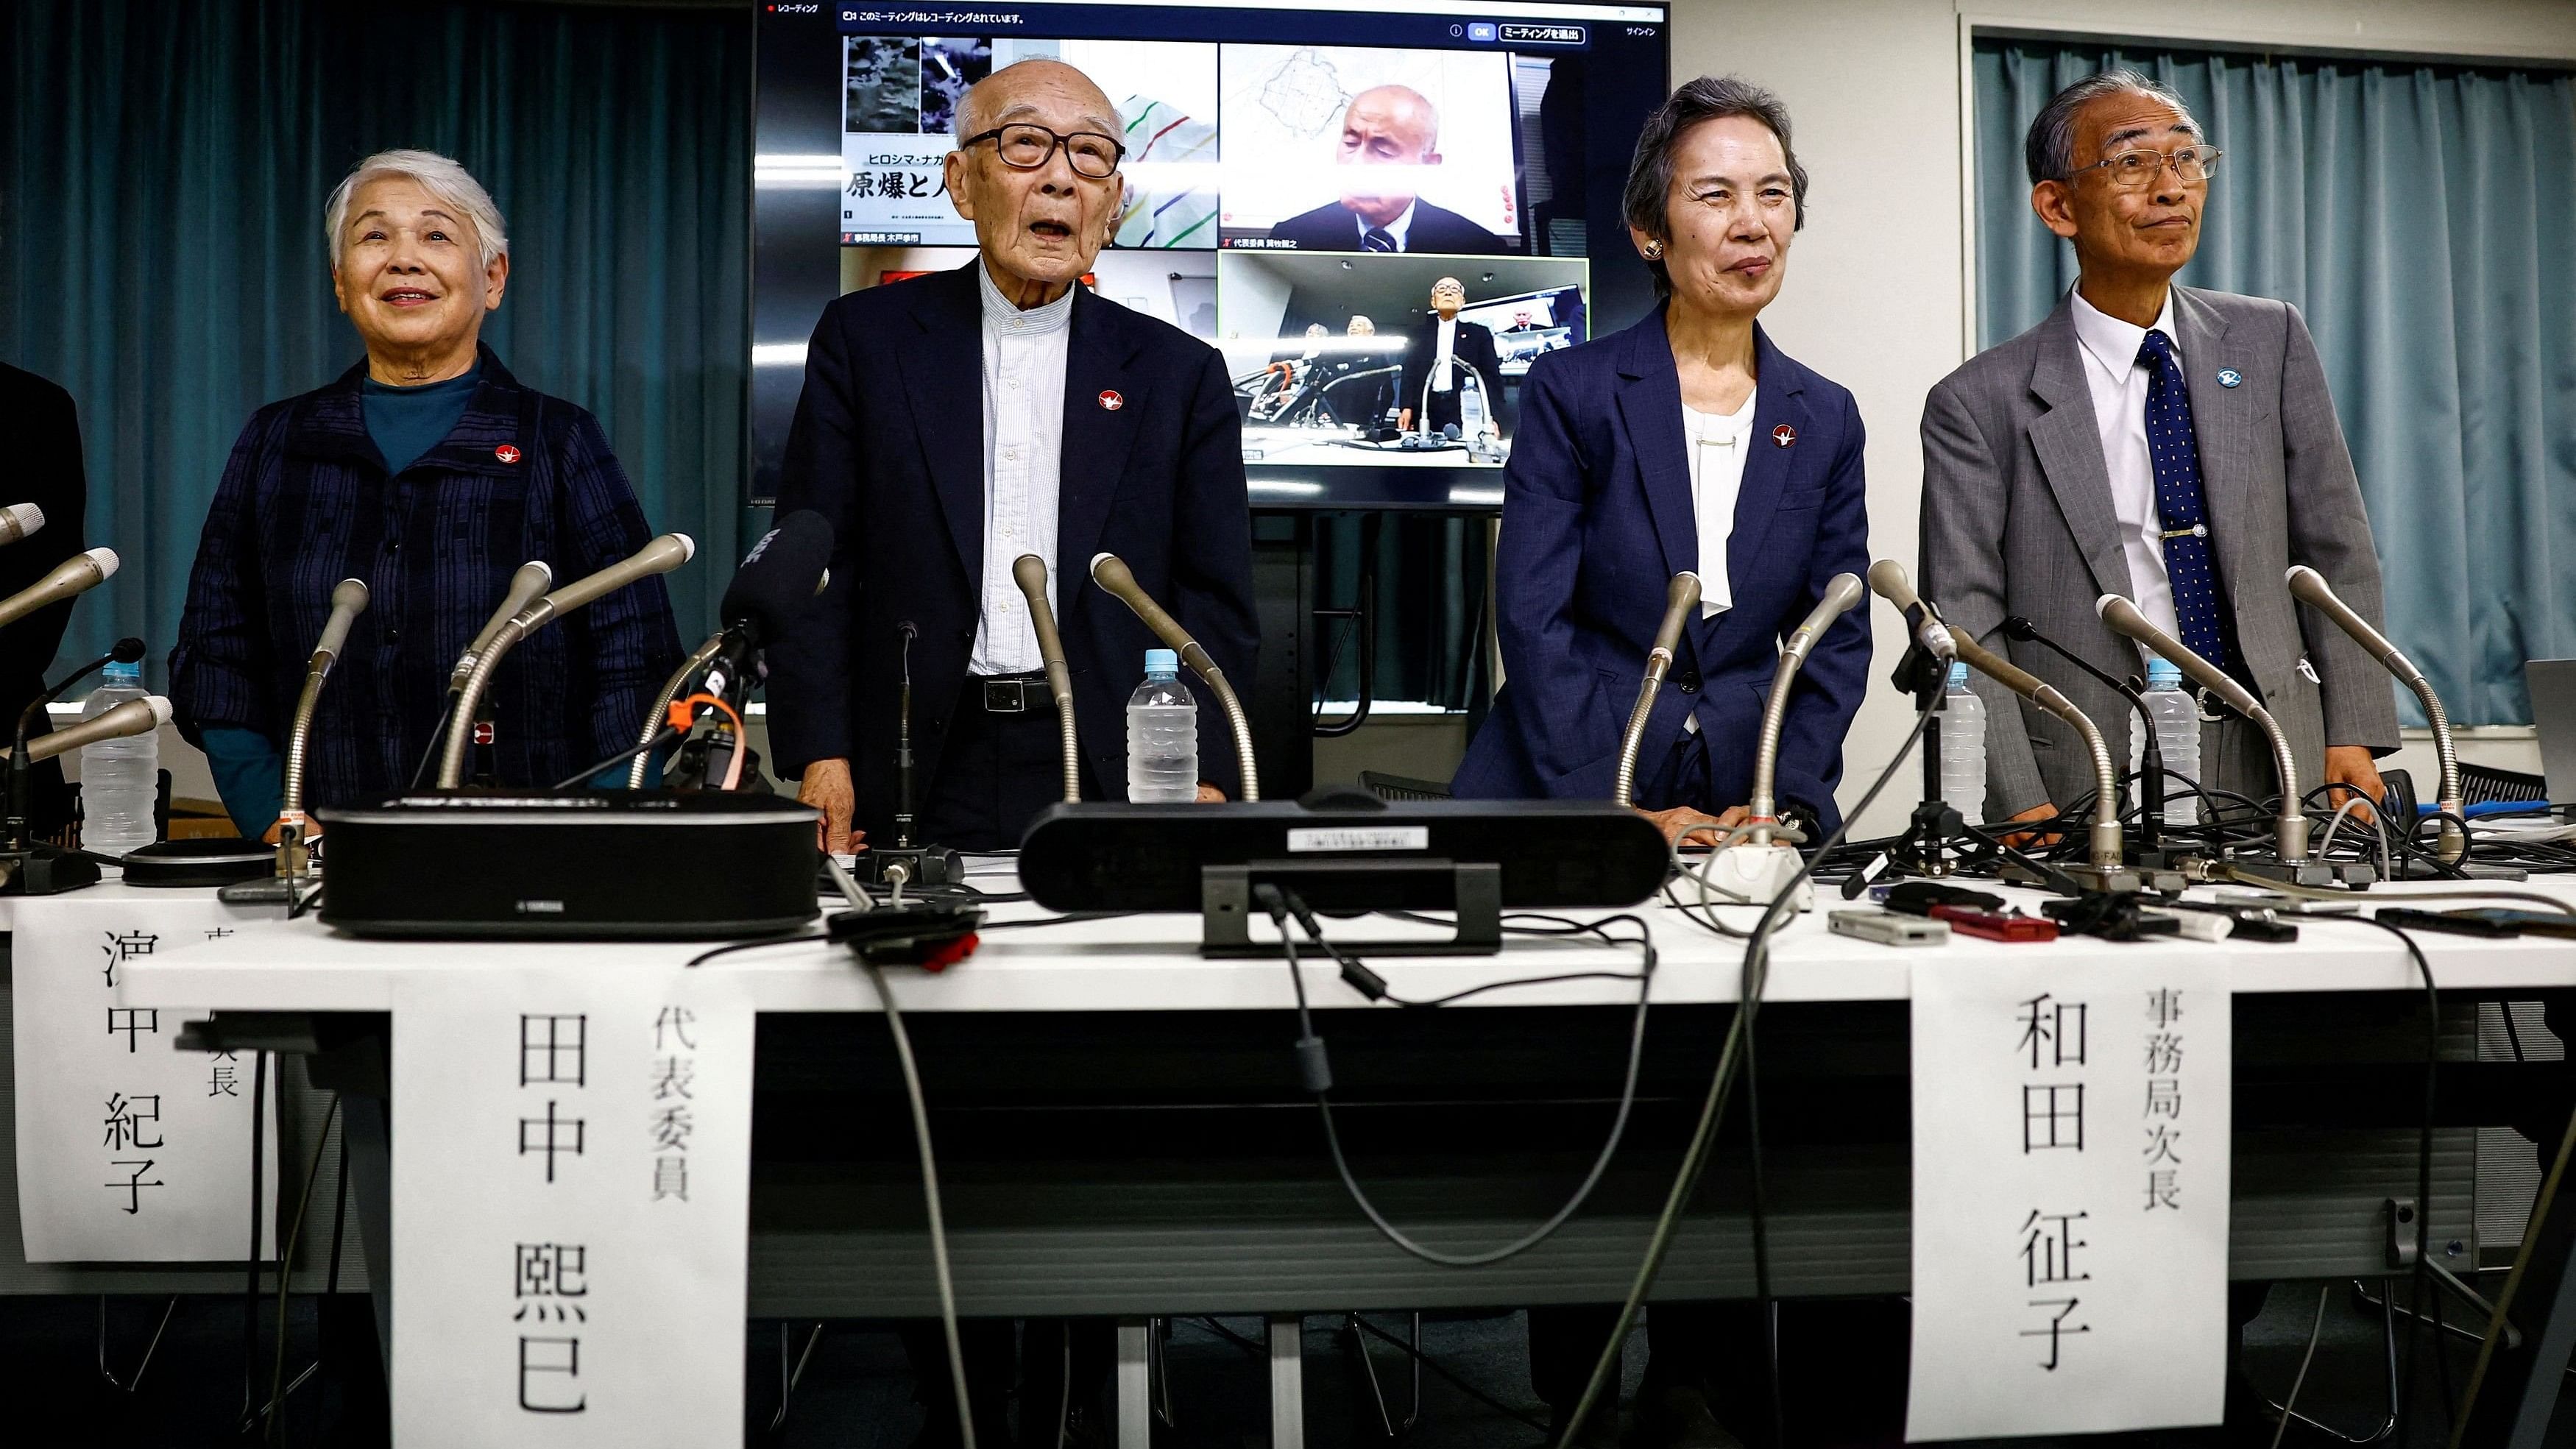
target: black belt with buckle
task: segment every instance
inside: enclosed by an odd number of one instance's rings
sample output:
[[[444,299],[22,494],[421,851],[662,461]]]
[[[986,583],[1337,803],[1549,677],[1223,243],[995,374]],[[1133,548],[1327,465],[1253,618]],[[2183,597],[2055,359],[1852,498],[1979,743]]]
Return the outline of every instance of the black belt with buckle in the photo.
[[[982,709],[991,714],[1020,714],[1053,707],[1053,696],[1043,673],[1009,676],[972,676],[969,683],[981,689]]]

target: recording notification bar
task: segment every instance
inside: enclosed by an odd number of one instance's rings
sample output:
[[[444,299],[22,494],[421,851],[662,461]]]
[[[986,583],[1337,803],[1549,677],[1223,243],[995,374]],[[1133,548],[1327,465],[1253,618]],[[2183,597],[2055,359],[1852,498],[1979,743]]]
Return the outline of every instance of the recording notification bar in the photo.
[[[1229,39],[1243,42],[1271,38],[1246,31],[1269,29],[1281,22],[1347,39],[1349,16],[1371,17],[1377,44],[1422,44],[1444,38],[1452,44],[1589,48],[1593,26],[1662,26],[1668,18],[1663,6],[1550,3],[1538,0],[1333,0],[1286,15],[1270,0],[1122,0],[1118,3],[1013,3],[1009,0],[985,0],[961,4],[935,0],[931,3],[832,6],[838,29],[845,33],[1077,35],[1104,38]]]

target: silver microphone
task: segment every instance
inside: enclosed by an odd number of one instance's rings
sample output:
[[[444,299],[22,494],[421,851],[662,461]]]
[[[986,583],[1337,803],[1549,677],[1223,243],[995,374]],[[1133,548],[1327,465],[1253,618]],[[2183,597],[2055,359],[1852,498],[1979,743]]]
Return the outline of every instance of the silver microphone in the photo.
[[[1248,718],[1221,670],[1185,628],[1145,592],[1134,578],[1131,570],[1115,555],[1104,551],[1094,555],[1089,569],[1095,583],[1121,600],[1201,677],[1218,699],[1231,727],[1242,773],[1245,801],[1259,800],[1257,773]]]
[[[64,561],[27,588],[0,601],[0,628],[13,623],[54,603],[69,599],[107,580],[117,572],[121,560],[112,549],[98,546]]]
[[[1058,625],[1047,595],[1047,569],[1043,558],[1033,553],[1020,555],[1013,564],[1014,579],[1028,603],[1032,625],[1058,715],[1064,799],[1070,804],[1080,800],[1078,740],[1069,669]]]
[[[2150,622],[2131,600],[2116,594],[2103,594],[2097,601],[2097,612],[2106,625],[2174,664],[2181,672],[2264,730],[2273,751],[2282,799],[2275,823],[2278,858],[2285,866],[2306,864],[2308,828],[2297,784],[2297,766],[2284,732],[2268,711],[2240,683]]]
[[[1776,816],[1776,770],[1779,738],[1793,681],[1820,636],[1865,595],[1861,578],[1848,572],[1835,575],[1828,583],[1818,604],[1791,634],[1778,663],[1761,722],[1747,822],[1755,845],[1769,845]]]
[[[696,545],[686,534],[661,534],[629,557],[541,597],[506,620],[476,657],[457,699],[444,750],[438,784],[441,789],[455,788],[460,782],[479,704],[500,661],[516,643],[561,615],[643,579],[669,572],[690,560]]]
[[[461,690],[477,659],[518,612],[551,587],[553,579],[551,567],[542,561],[531,560],[515,571],[503,598],[495,611],[460,656],[451,673],[450,693]]]
[[[277,867],[276,874],[281,878],[300,879],[308,873],[308,858],[304,835],[307,818],[303,809],[304,779],[310,733],[322,688],[356,618],[368,607],[370,596],[366,583],[349,577],[333,589],[333,608],[310,660],[293,720],[283,766]]]
[[[2002,684],[2015,695],[2028,700],[2075,729],[2086,745],[2096,777],[2096,805],[2088,842],[2088,863],[2107,870],[2123,865],[2123,833],[2119,821],[2119,778],[2105,739],[2094,722],[2052,686],[1964,636],[1953,636],[1958,661]]]
[[[36,533],[44,527],[46,520],[42,508],[32,503],[21,503],[0,509],[0,546],[12,544]]]
[[[1915,642],[1928,653],[1945,662],[1955,660],[1957,655],[1951,632],[1937,613],[1919,597],[1902,565],[1891,559],[1880,559],[1873,563],[1868,574],[1869,587],[1900,610],[1912,631]]]
[[[1652,706],[1675,655],[1683,628],[1702,599],[1702,581],[1693,571],[1676,572],[1669,584],[1667,608],[1651,645],[1636,701],[1624,731],[1613,782],[1613,801],[1621,807],[1632,807],[1635,764]]]
[[[28,745],[27,758],[33,764],[100,742],[150,733],[172,718],[172,707],[167,697],[155,696],[122,702],[91,718],[40,737]],[[0,746],[0,758],[5,758],[9,752],[6,746]]]
[[[2437,856],[2446,863],[2455,863],[2466,853],[2467,839],[2457,819],[2464,818],[2463,792],[2454,740],[2445,708],[2422,671],[2386,636],[2338,596],[2320,573],[2305,564],[2289,567],[2285,582],[2295,597],[2326,616],[2379,661],[2417,696],[2434,737],[2439,768],[2439,809],[2447,816],[2441,821]]]

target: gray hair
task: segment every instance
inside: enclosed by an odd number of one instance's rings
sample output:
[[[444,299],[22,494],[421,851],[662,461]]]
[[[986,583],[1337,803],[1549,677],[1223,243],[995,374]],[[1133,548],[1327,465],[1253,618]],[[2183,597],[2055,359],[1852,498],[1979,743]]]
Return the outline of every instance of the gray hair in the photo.
[[[1748,117],[1764,125],[1778,139],[1790,176],[1793,195],[1793,230],[1803,228],[1810,177],[1795,156],[1787,108],[1773,92],[1737,76],[1717,77],[1701,76],[1682,85],[1648,117],[1638,139],[1622,198],[1626,224],[1659,240],[1668,236],[1667,202],[1675,169],[1675,152],[1684,133],[1701,122],[1736,116]],[[1670,294],[1669,274],[1662,260],[1647,259],[1660,297]]]
[[[325,225],[331,266],[336,272],[342,259],[348,211],[357,190],[369,181],[393,177],[410,179],[441,204],[461,214],[473,228],[479,248],[479,265],[484,268],[510,250],[502,214],[485,188],[456,160],[425,150],[397,149],[375,153],[362,161],[335,187],[326,204]]]
[[[2076,167],[2074,154],[2076,122],[2085,105],[2103,96],[2140,92],[2172,107],[2195,136],[2203,134],[2187,103],[2173,89],[2133,69],[2112,68],[2078,80],[2055,93],[2034,118],[2025,138],[2025,164],[2031,183],[2068,180]]]

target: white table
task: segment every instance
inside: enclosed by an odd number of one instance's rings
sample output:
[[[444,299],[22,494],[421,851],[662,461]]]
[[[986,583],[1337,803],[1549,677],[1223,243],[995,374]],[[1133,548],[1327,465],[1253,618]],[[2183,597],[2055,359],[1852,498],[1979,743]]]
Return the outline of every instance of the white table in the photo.
[[[1282,959],[1206,960],[1197,953],[1198,921],[1166,914],[989,931],[974,958],[942,974],[892,973],[899,1004],[912,1013],[1278,1012],[1295,1004]],[[119,991],[125,1004],[254,1012],[381,1013],[391,1009],[397,983],[414,974],[497,973],[595,963],[604,971],[641,961],[677,962],[705,951],[703,943],[377,942],[342,936],[311,918],[163,953],[127,972]],[[2121,946],[2073,936],[2051,944],[2004,946],[1961,936],[1940,951],[2034,951],[2076,961],[2100,951],[2226,952],[2238,994],[2417,992],[2421,978],[2396,938],[2373,928],[2310,918],[2296,943],[2161,941]],[[1830,896],[1784,930],[1774,950],[1768,1000],[1780,1003],[1903,1001],[1920,949],[1892,948],[1829,933],[1824,913],[1845,903]],[[729,953],[705,965],[744,981],[762,1013],[874,1013],[875,997],[840,949],[808,941]],[[2495,941],[2427,935],[2421,940],[2442,989],[2497,994],[2576,986],[2576,942],[2533,937]],[[1433,996],[1494,979],[1593,967],[1633,971],[1637,953],[1553,940],[1514,939],[1501,956],[1373,960],[1400,995]],[[1743,944],[1706,933],[1665,907],[1640,908],[1662,953],[1653,998],[1661,1006],[1736,1001]],[[1472,1008],[1617,1007],[1635,1000],[1635,987],[1619,981],[1581,981],[1512,990],[1470,999]],[[1297,1316],[1273,1317],[1274,1444],[1300,1443]],[[1134,1325],[1120,1331],[1121,1444],[1144,1443],[1145,1329]],[[1327,1012],[1380,1011],[1342,983],[1331,962],[1310,951],[1302,970],[1314,1007]],[[1428,927],[1375,919],[1327,925],[1351,941],[1433,933]],[[1027,904],[996,907],[997,923],[1047,915]],[[2402,885],[2371,893],[2374,900],[2421,892]],[[2541,886],[2554,896],[2576,901],[2576,885]],[[1730,908],[1727,918],[1748,925],[1756,913]],[[2035,910],[2038,892],[2006,892]],[[46,902],[18,902],[16,911],[45,910]]]

